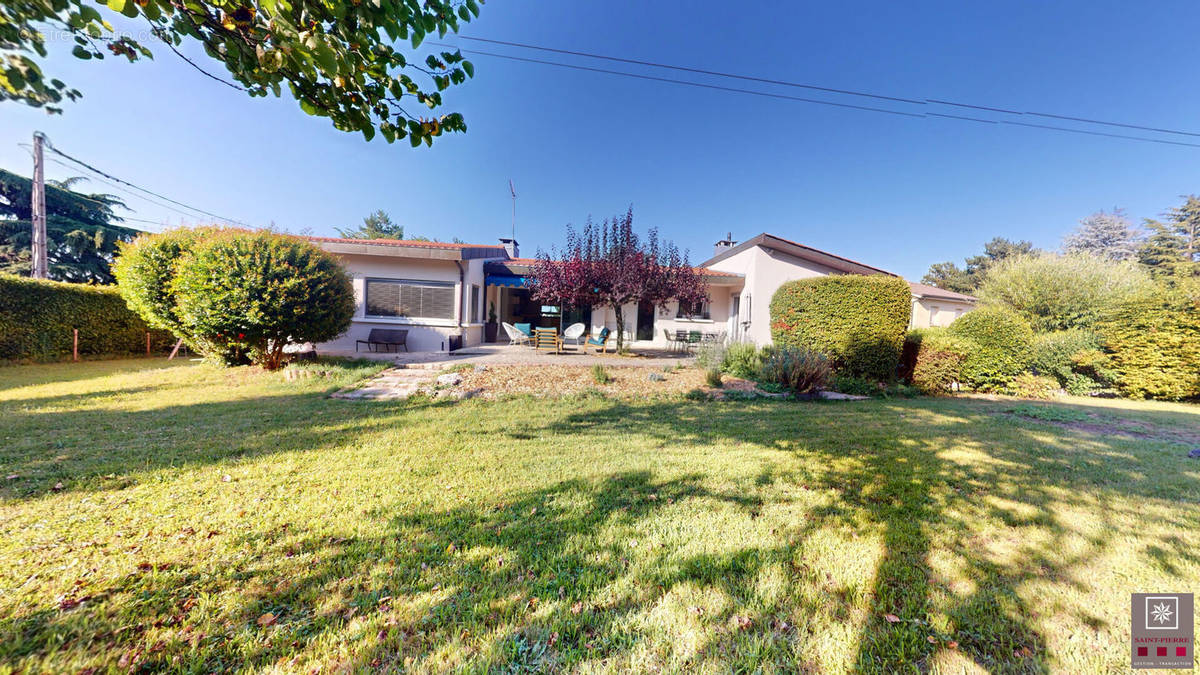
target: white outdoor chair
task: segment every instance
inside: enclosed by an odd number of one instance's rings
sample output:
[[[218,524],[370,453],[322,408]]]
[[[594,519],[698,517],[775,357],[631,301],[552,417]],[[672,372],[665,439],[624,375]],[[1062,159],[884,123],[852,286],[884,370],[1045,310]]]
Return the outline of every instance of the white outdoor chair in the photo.
[[[505,332],[508,336],[510,340],[510,345],[517,345],[530,343],[531,338],[511,324],[506,322],[502,322],[502,326]]]
[[[574,323],[566,328],[562,335],[563,342],[572,342],[577,346],[583,341],[586,330],[585,323]]]

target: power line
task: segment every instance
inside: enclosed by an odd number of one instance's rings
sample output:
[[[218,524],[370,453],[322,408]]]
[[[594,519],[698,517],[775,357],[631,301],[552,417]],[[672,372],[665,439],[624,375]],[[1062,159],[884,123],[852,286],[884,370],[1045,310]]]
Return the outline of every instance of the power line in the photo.
[[[466,36],[459,35],[461,39],[577,56],[634,64],[708,75],[766,83],[869,98],[922,105],[926,102],[922,100],[912,99],[852,90],[840,89],[773,79],[714,71],[697,68],[630,59],[599,54],[546,47],[521,43]]]
[[[638,74],[538,59],[527,58],[481,51],[479,50],[459,50],[465,53],[494,57],[522,62],[541,64],[573,69],[621,76],[645,80],[664,82],[723,91],[837,107],[903,116],[921,118],[924,114],[814,99],[760,91],[722,86],[677,79]],[[442,45],[431,43],[437,46],[451,47],[453,45]]]
[[[1200,137],[1200,133],[1089,118],[1068,116],[1036,111],[1023,111],[944,100],[927,98],[921,99],[892,96],[857,90],[825,87],[805,83],[724,72],[643,60],[631,59],[589,52],[561,49],[524,43],[459,35],[460,39],[576,56],[715,76],[785,86],[919,105],[932,104],[969,108],[1015,115],[1028,115],[1109,126],[1143,130],[1183,136]]]
[[[183,203],[165,196],[116,177],[65,153],[47,143],[47,149],[56,154],[74,163],[108,179],[190,210],[216,219],[250,228],[252,226],[244,222],[235,219],[224,217],[208,211]]]
[[[1070,133],[1083,134],[1170,145],[1200,148],[1200,143],[1192,143],[1147,137],[1091,131],[1058,126],[1019,122],[1008,120],[995,120],[930,112],[913,113],[899,110],[834,102],[740,88],[728,87],[678,79],[653,76],[532,58],[521,57],[478,50],[459,49],[464,53],[498,58],[520,62],[540,64],[576,70],[608,74],[638,79],[663,82],[708,89],[843,108],[908,117],[925,118],[931,117],[962,120],[995,125],[1003,124]],[[1001,109],[962,104],[958,107],[1009,112]],[[458,48],[453,45],[441,43],[428,43],[435,46]],[[1186,135],[1194,135],[1187,132],[1171,132]],[[1116,126],[1133,126],[1114,124]]]
[[[195,214],[155,200],[122,187],[101,177],[88,174],[87,178],[109,187],[127,196],[142,200],[159,207],[189,218],[196,218]],[[78,167],[70,165],[52,158],[48,160],[72,171],[78,170]]]

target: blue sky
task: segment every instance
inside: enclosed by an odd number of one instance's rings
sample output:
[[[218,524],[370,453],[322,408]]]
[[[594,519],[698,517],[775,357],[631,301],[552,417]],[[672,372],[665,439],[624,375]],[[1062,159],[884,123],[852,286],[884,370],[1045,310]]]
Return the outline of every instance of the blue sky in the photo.
[[[621,212],[632,203],[639,227],[655,226],[701,261],[725,232],[741,240],[766,231],[918,279],[930,263],[974,254],[994,235],[1028,239],[1052,249],[1079,219],[1101,208],[1123,207],[1135,218],[1156,216],[1186,193],[1200,191],[1200,149],[951,120],[898,117],[474,56],[476,79],[447,93],[448,109],[464,113],[470,130],[418,150],[337,132],[324,119],[305,116],[290,100],[252,99],[203,77],[164,50],[151,62],[52,60],[47,69],[85,92],[58,117],[8,103],[0,105],[0,166],[27,174],[29,135],[39,128],[60,148],[122,178],[216,213],[253,223],[329,235],[380,208],[415,234],[488,243],[509,232],[509,178],[518,186],[518,235],[525,253],[562,241],[564,225]],[[914,98],[944,99],[1200,132],[1200,87],[1195,86],[1200,44],[1194,37],[1200,6],[1190,2],[826,3],[776,9],[771,3],[590,1],[494,2],[464,34]],[[871,101],[468,43],[462,47],[859,104]],[[178,223],[182,216],[131,198],[135,217]],[[969,111],[923,105],[928,111],[974,114]],[[75,173],[50,163],[51,178]],[[1155,136],[1199,143],[1200,137]]]

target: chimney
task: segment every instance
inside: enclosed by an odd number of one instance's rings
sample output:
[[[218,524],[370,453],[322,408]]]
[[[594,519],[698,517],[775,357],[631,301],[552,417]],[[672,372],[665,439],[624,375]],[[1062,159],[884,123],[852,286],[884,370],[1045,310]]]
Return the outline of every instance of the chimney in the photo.
[[[714,246],[714,257],[736,246],[737,242],[732,239],[732,235],[730,231],[727,235],[725,239],[717,242]]]
[[[504,246],[509,258],[519,258],[519,244],[515,238],[500,238],[499,241]]]

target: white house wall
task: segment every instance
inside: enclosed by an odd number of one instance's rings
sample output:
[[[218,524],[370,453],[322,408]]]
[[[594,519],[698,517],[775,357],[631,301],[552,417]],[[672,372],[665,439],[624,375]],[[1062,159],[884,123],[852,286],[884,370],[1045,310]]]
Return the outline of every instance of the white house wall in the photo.
[[[971,311],[975,308],[974,304],[965,301],[931,298],[919,298],[913,297],[910,328],[925,328],[935,326],[947,326],[962,315]]]
[[[771,344],[770,319],[770,302],[776,290],[787,281],[830,275],[835,270],[776,251],[755,246],[711,265],[711,269],[745,275],[745,281],[740,297],[740,319],[744,332],[741,339],[763,345]]]
[[[460,283],[459,268],[454,261],[416,259],[385,256],[339,255],[352,279],[356,305],[351,327],[346,333],[331,341],[318,345],[318,350],[335,351],[355,351],[356,340],[366,340],[371,328],[408,329],[407,344],[410,351],[443,351],[448,348],[450,336],[463,335],[465,346],[481,343],[486,316],[481,310],[478,323],[470,323],[471,313],[461,306],[464,301],[463,283],[468,289],[472,283],[478,285],[481,291],[479,300],[481,304],[484,286],[483,259],[461,261],[465,277]],[[455,286],[454,315],[463,317],[465,325],[459,326],[455,319],[388,318],[366,317],[365,312],[365,281],[369,278],[448,282]]]

